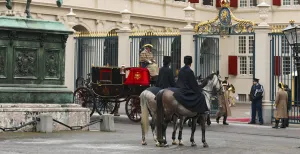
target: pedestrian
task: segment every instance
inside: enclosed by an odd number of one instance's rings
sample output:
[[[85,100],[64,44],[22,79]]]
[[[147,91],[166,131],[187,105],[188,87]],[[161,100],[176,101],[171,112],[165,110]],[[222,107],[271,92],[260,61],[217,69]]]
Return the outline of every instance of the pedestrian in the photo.
[[[255,78],[253,80],[253,84],[251,88],[249,96],[250,96],[251,106],[251,121],[247,124],[255,124],[256,122],[256,111],[258,112],[259,122],[260,125],[263,125],[262,108],[262,100],[264,92],[263,86],[259,83],[259,79]]]
[[[229,106],[229,90],[228,92],[227,86],[228,86],[226,81],[223,81],[222,84],[224,89],[224,93],[223,94],[219,94],[218,97],[218,103],[219,107],[217,113],[216,112],[217,119],[216,117],[216,121],[218,124],[220,119],[223,115],[223,125],[230,125],[227,122],[227,117],[230,116],[231,116],[231,110]]]
[[[292,98],[291,100],[292,96],[291,93],[291,89],[289,89],[288,85],[284,85],[285,91],[287,92],[288,96],[288,97],[287,112],[288,116],[285,122],[286,123],[286,127],[289,127],[289,112],[291,111],[292,103]]]
[[[286,128],[286,125],[285,120],[286,120],[288,116],[287,113],[288,95],[286,91],[284,89],[284,85],[281,83],[279,83],[278,86],[278,92],[277,92],[274,106],[275,112],[274,111],[275,122],[275,126],[271,127],[277,129],[279,124],[279,120],[281,119],[281,124],[280,128]]]

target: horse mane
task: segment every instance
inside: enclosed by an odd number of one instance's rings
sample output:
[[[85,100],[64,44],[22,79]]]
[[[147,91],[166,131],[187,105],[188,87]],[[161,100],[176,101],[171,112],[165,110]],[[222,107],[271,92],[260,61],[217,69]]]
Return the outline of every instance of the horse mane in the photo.
[[[211,74],[204,79],[203,80],[201,84],[199,85],[202,89],[203,88],[208,84],[208,81],[212,80],[215,74],[216,76],[216,73],[215,73],[213,73]]]

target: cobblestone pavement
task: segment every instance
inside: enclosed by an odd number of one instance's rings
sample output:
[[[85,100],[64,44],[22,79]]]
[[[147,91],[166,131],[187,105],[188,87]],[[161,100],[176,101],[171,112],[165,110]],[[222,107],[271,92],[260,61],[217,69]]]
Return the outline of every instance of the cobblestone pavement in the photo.
[[[277,154],[299,153],[300,139],[300,128],[291,128],[274,130],[268,126],[233,124],[226,126],[216,124],[212,124],[208,129],[207,136],[207,142],[210,147],[208,148],[203,148],[201,142],[201,133],[199,126],[195,135],[195,139],[198,145],[197,147],[191,147],[189,141],[190,131],[189,127],[185,127],[183,133],[183,139],[185,146],[172,146],[165,148],[161,148],[155,147],[150,132],[147,137],[148,146],[141,146],[141,132],[139,124],[119,123],[115,123],[116,132],[98,132],[99,126],[96,124],[91,127],[92,130],[88,132],[76,131],[70,131],[46,134],[36,133],[0,133],[0,142],[1,154],[86,154],[97,154],[101,153],[124,154],[128,153],[133,154],[149,153],[162,154],[168,153],[179,154],[183,153],[228,154]],[[168,142],[171,143],[171,134],[172,128],[169,126],[167,134]]]

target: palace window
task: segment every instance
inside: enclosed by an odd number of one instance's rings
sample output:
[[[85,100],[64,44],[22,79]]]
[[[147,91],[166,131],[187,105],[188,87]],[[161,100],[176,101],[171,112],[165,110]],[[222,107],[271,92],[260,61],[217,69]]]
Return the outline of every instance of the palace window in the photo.
[[[257,0],[240,0],[239,3],[239,7],[243,8],[248,7],[252,7],[257,5]]]
[[[291,70],[291,57],[289,56],[283,56],[282,59],[282,73],[285,74],[290,74]]]
[[[214,0],[203,0],[203,5],[205,5],[208,6],[206,5],[210,6],[214,6]]]
[[[242,75],[252,75],[254,70],[253,69],[253,61],[254,43],[254,36],[238,36],[238,58],[239,74]]]
[[[287,40],[286,40],[285,36],[281,36],[281,52],[279,52],[279,56],[281,57],[281,66],[282,74],[290,74],[292,69],[291,66],[291,52],[292,54],[291,50],[292,50],[289,45]]]
[[[282,5],[285,6],[295,5],[299,5],[300,0],[282,0]]]

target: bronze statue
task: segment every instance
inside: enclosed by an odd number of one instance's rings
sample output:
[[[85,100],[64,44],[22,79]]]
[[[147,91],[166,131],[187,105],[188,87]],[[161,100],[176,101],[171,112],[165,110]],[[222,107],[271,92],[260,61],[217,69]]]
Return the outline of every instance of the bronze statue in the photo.
[[[32,1],[33,0],[27,0],[26,8],[25,13],[28,15],[25,17],[29,18],[33,18],[31,16],[30,9],[30,5]],[[12,10],[12,0],[6,0],[6,5],[7,9]],[[57,0],[56,3],[58,7],[62,7],[61,6],[63,2],[63,0]]]

